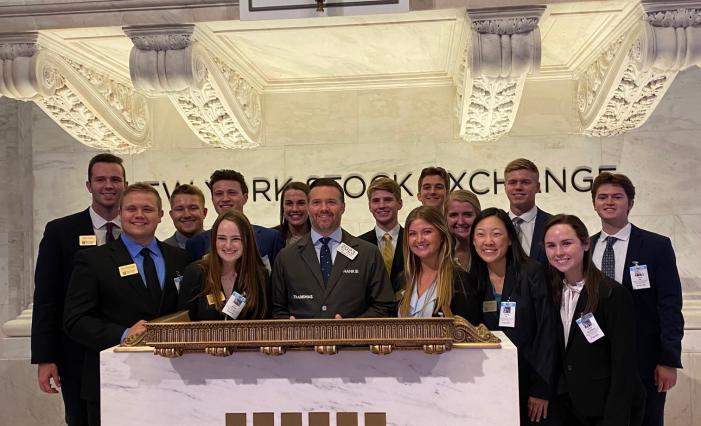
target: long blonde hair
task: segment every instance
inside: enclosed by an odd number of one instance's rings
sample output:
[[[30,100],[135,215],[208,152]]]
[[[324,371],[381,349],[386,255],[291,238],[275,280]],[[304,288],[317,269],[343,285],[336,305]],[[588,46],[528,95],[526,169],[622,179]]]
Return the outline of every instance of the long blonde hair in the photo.
[[[447,316],[452,316],[451,305],[453,294],[453,280],[455,268],[452,257],[452,242],[446,221],[441,211],[434,207],[422,206],[416,208],[410,212],[406,219],[403,246],[403,253],[405,261],[404,278],[404,292],[399,305],[399,315],[405,317],[409,315],[411,298],[422,269],[421,260],[410,251],[408,239],[409,228],[413,221],[420,219],[424,220],[436,228],[441,236],[441,245],[439,253],[439,259],[438,274],[436,278],[437,295],[434,313],[441,311]]]

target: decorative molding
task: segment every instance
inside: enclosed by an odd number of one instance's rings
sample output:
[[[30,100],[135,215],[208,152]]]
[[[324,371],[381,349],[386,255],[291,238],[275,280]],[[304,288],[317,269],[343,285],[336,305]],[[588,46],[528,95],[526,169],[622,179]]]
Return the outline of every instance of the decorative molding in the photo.
[[[513,125],[527,74],[538,71],[541,55],[538,22],[545,6],[467,11],[471,21],[472,41],[468,42],[457,83],[456,112],[459,122],[459,134],[464,140],[473,142],[493,141],[508,133]]]
[[[654,111],[680,70],[701,64],[701,49],[696,48],[701,42],[701,8],[680,8],[670,3],[651,3],[643,3],[644,21],[632,32],[608,46],[579,78],[577,92],[577,105],[585,134],[598,137],[617,135],[642,126]],[[680,2],[680,4],[701,6],[701,2]]]
[[[121,153],[138,153],[152,145],[149,124],[149,109],[145,98],[129,87],[91,69],[40,47],[36,42],[37,34],[10,34],[0,39],[0,58],[3,64],[0,74],[0,94],[23,101],[33,101],[61,127],[83,144],[98,149]]]
[[[201,44],[193,40],[194,25],[180,25],[176,26],[142,27],[123,28],[134,44],[130,56],[130,72],[134,86],[138,89],[153,94],[166,94],[192,130],[204,142],[212,146],[237,149],[254,148],[258,146],[262,128],[262,102],[259,92],[235,70],[213,55]]]

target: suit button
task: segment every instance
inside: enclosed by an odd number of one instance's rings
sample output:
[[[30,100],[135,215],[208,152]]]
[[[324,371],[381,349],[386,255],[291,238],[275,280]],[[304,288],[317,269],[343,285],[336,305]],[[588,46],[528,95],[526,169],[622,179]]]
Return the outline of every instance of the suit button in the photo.
[[[570,372],[574,369],[573,368],[572,365],[567,365],[567,371]]]
[[[324,305],[321,307],[322,311],[326,311],[327,310],[327,306],[325,305]]]

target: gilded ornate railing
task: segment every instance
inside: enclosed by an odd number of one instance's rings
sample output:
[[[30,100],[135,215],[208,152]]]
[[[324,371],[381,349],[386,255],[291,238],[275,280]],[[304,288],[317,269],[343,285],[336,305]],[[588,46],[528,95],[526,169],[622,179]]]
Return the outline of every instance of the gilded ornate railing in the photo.
[[[450,349],[454,346],[487,348],[500,346],[500,340],[483,325],[474,326],[460,317],[447,318],[368,318],[332,320],[313,319],[309,320],[208,321],[196,322],[150,322],[146,324],[147,331],[138,338],[125,341],[126,346],[149,346],[154,348],[156,354],[167,357],[177,357],[187,353],[205,353],[216,356],[227,356],[238,351],[258,351],[271,355],[282,355],[288,350],[312,350],[324,354],[334,354],[340,349],[368,349],[375,354],[386,354],[396,350],[422,350],[428,353],[441,353]]]

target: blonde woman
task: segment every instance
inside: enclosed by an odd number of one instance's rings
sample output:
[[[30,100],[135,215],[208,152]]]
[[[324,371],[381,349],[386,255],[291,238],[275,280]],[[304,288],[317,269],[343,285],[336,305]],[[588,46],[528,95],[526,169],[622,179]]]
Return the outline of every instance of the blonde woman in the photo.
[[[453,258],[456,264],[464,271],[469,271],[471,262],[470,251],[470,234],[473,223],[476,217],[481,211],[480,202],[475,194],[466,190],[455,190],[448,194],[445,206],[445,214],[448,227],[453,239]]]

